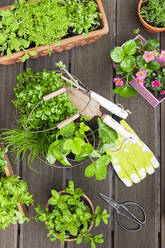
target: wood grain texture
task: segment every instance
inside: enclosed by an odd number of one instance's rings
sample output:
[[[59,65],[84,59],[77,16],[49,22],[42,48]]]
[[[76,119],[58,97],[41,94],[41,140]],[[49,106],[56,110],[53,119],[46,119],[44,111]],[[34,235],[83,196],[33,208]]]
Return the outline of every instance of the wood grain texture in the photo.
[[[113,46],[113,20],[115,13],[115,1],[111,1],[103,0],[103,4],[109,24],[110,30],[109,34],[99,40],[95,43],[84,47],[79,47],[71,51],[71,70],[72,74],[77,76],[80,80],[90,88],[96,92],[106,97],[110,100],[112,100],[111,89],[112,91],[112,68],[110,64],[109,53]],[[72,169],[72,174],[71,172],[70,177],[74,180],[76,187],[82,187],[83,191],[87,194],[95,206],[100,205],[102,209],[106,208],[110,212],[109,206],[99,198],[98,192],[102,192],[106,195],[112,196],[113,192],[112,187],[112,177],[113,173],[109,165],[107,179],[102,181],[98,181],[94,178],[89,178],[89,179],[84,176],[84,171],[87,164],[85,162],[82,166]],[[108,225],[101,224],[99,228],[93,229],[93,233],[96,234],[103,233],[105,242],[102,244],[98,244],[98,248],[99,247],[111,248],[111,230],[112,220],[111,218]],[[79,247],[85,248],[90,247],[89,244],[82,243]],[[70,243],[68,243],[68,247],[71,248],[78,247],[78,245]],[[90,162],[88,160],[88,165]]]
[[[6,6],[14,3],[14,0],[1,0],[0,3],[0,7]]]
[[[143,181],[138,184],[133,186],[130,188],[126,188],[116,176],[115,191],[115,196],[116,200],[120,202],[129,201],[135,201],[139,203],[143,206],[146,211],[147,215],[147,222],[141,231],[136,233],[130,233],[123,230],[116,224],[115,227],[115,248],[125,248],[130,247],[139,248],[143,247],[158,248],[159,215],[159,196],[160,192],[159,187],[159,170],[156,170],[156,173],[151,176],[148,175]],[[124,99],[117,97],[116,101],[121,103],[126,109],[130,109],[132,115],[128,118],[128,122],[131,126],[137,133],[139,136],[150,148],[158,157],[159,153],[159,130],[158,126],[160,118],[159,113],[159,106],[156,110],[146,101],[139,95],[138,95],[130,99]],[[124,0],[117,0],[117,44],[120,45],[127,40],[134,37],[133,30],[138,27],[142,28],[137,17],[137,8],[138,0],[130,0],[128,5]],[[143,30],[142,35],[146,38],[150,36],[154,37],[154,34],[149,34]]]
[[[161,238],[161,248],[164,248],[165,246],[165,210],[165,165],[164,167],[165,161],[165,100],[161,105],[161,141],[161,154],[160,159],[161,157]],[[162,33],[161,36],[161,49],[165,50],[165,33]]]
[[[21,72],[23,67],[19,65],[15,65],[13,66],[8,67],[2,66],[0,66],[0,88],[1,86],[0,95],[0,129],[3,129],[12,128],[16,126],[15,117],[15,112],[14,107],[10,100],[12,100],[14,95],[13,92],[13,87],[15,87],[16,83],[16,75]],[[4,231],[0,230],[0,247],[11,248],[16,248],[17,246],[17,225],[11,225],[9,228]],[[12,167],[14,171],[18,176],[19,173],[19,163],[17,164],[14,160],[14,156],[10,154],[9,153],[9,157],[12,164]]]
[[[46,165],[39,160],[36,160],[31,166],[38,171],[39,171],[40,175],[31,170],[27,165],[25,160],[22,169],[22,176],[24,180],[28,182],[30,192],[32,193],[35,202],[34,206],[37,206],[39,203],[45,209],[47,202],[50,197],[50,190],[54,188],[57,190],[62,190],[64,185],[65,175],[65,169],[59,169],[50,167]],[[51,242],[49,240],[46,236],[47,232],[45,226],[45,224],[40,222],[36,222],[32,220],[30,223],[21,226],[20,237],[20,248],[47,247],[51,248],[56,247],[63,247],[59,241]],[[49,71],[55,69],[54,63],[61,60],[68,65],[68,52],[50,56],[44,57],[34,60],[29,60],[26,65],[27,68],[31,68],[35,71],[40,71],[45,68]],[[34,207],[29,207],[28,212],[29,216],[32,217],[35,215]]]

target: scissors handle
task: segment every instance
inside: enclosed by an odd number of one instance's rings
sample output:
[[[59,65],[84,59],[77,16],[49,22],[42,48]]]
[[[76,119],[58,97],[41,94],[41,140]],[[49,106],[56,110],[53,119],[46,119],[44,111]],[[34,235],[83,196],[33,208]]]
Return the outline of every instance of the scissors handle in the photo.
[[[117,221],[120,226],[121,227],[125,230],[130,232],[134,232],[138,231],[142,229],[142,224],[145,224],[146,222],[146,214],[144,208],[142,206],[135,202],[128,202],[120,204],[120,206],[116,211],[116,217]],[[136,217],[127,207],[128,206],[132,206],[130,205],[136,206],[141,212],[143,216],[143,218],[142,220]],[[129,228],[121,223],[119,218],[120,216],[124,217],[124,218],[129,220],[131,222],[135,223],[137,226],[137,228]],[[126,214],[125,214],[119,210],[122,209],[124,210]]]

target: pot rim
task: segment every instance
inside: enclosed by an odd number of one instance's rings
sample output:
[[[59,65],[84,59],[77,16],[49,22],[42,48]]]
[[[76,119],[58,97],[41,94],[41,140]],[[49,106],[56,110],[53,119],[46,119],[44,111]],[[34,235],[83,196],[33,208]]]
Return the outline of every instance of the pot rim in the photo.
[[[157,32],[161,32],[165,31],[165,27],[161,28],[152,26],[146,22],[143,18],[140,13],[141,7],[143,3],[143,0],[140,0],[138,6],[138,13],[139,19],[143,25],[143,26],[147,27],[145,28],[147,29],[151,32],[156,33]]]
[[[87,204],[91,211],[91,213],[94,217],[95,213],[95,211],[94,206],[90,199],[89,199],[87,195],[83,194],[85,195],[81,196],[82,198],[86,198],[84,199],[90,204]],[[77,240],[77,236],[76,238],[69,238],[63,240],[69,242],[75,241]],[[90,231],[92,228],[94,224],[95,223],[91,223],[88,229],[88,230],[83,236],[90,232]],[[65,190],[58,191],[60,192],[58,193],[62,194],[66,193]],[[47,201],[46,208],[48,208],[50,204],[49,205],[49,201],[48,203]]]

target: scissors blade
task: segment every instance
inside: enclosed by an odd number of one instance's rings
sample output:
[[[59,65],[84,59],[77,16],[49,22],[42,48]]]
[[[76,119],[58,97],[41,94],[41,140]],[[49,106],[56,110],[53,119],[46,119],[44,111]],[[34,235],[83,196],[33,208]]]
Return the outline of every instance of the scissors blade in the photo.
[[[120,205],[120,204],[113,200],[109,197],[101,193],[99,193],[99,196],[107,203],[112,207],[115,209],[118,209]]]

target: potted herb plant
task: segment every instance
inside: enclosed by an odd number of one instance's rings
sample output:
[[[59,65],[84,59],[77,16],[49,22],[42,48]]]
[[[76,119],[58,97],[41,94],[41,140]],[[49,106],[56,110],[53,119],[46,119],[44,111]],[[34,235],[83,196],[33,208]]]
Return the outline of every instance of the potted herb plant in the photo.
[[[1,194],[0,201],[0,228],[4,230],[11,224],[16,224],[17,220],[19,224],[23,224],[26,221],[30,221],[30,219],[26,216],[26,212],[25,205],[28,206],[33,203],[32,195],[28,192],[28,188],[26,183],[18,177],[13,175],[13,172],[6,153],[8,148],[4,148],[0,150],[0,174],[1,172],[0,181],[0,196]],[[8,176],[5,176],[5,172],[6,174]]]
[[[124,43],[121,47],[117,47],[111,51],[110,56],[114,63],[114,68],[116,72],[116,76],[113,80],[117,88],[113,89],[113,93],[117,94],[122,97],[127,98],[131,97],[139,92],[154,108],[156,106],[165,99],[165,72],[164,68],[165,62],[165,51],[160,51],[159,48],[160,44],[158,40],[154,38],[152,38],[145,40],[142,36],[138,35],[135,39],[131,39]]]
[[[44,56],[56,52],[60,52],[64,50],[68,50],[76,46],[82,46],[94,42],[108,32],[108,26],[104,10],[102,5],[101,0],[91,0],[87,1],[81,0],[47,0],[43,1],[29,0],[15,0],[14,5],[7,6],[0,8],[0,64],[8,65],[27,60],[29,57],[36,58],[39,56]]]
[[[163,32],[165,31],[165,2],[162,0],[140,0],[138,6],[138,13],[139,19],[145,28],[152,33]]]
[[[98,205],[95,210],[93,205],[89,198],[82,192],[81,188],[74,188],[74,184],[73,181],[69,181],[68,187],[63,191],[58,192],[55,190],[51,190],[51,197],[49,200],[45,210],[43,211],[39,205],[35,209],[37,213],[36,218],[35,216],[36,221],[46,222],[45,223],[48,230],[48,236],[52,242],[53,241],[59,238],[62,243],[65,241],[76,241],[77,244],[80,244],[84,238],[85,243],[90,242],[92,248],[96,247],[95,243],[102,243],[104,242],[103,238],[103,234],[101,234],[94,236],[90,233],[89,233],[95,223],[95,227],[98,227],[102,219],[105,224],[109,224],[108,223],[109,214],[107,214],[107,210],[105,208],[102,213]]]

